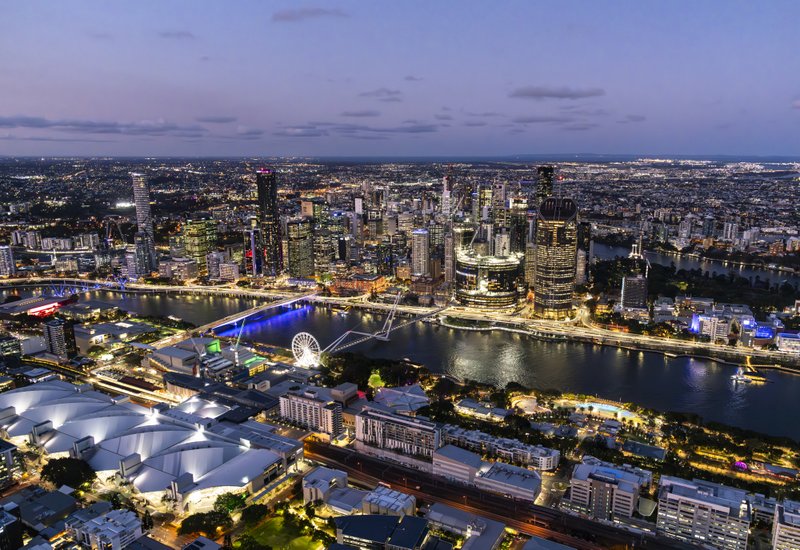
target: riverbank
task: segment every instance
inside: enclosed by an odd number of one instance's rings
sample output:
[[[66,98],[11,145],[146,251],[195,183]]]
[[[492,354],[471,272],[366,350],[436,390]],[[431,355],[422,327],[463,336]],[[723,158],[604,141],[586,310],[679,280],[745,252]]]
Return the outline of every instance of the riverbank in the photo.
[[[683,356],[740,366],[750,365],[762,369],[771,369],[793,374],[800,374],[800,354],[791,354],[784,352],[727,347],[708,343],[690,342],[674,339],[630,334],[574,324],[511,317],[508,312],[472,311],[453,306],[438,310],[438,322],[445,316],[473,322],[491,322],[492,326],[481,331],[497,331],[516,332],[547,341],[568,341],[613,347],[621,349],[658,353],[670,357]],[[44,287],[51,285],[75,285],[79,291],[105,290],[115,292],[128,293],[205,295],[230,298],[263,299],[273,301],[293,295],[287,291],[269,291],[260,289],[196,286],[156,286],[130,283],[122,287],[118,283],[70,278],[53,278],[33,281],[29,279],[13,279],[0,282],[0,290],[6,289]],[[356,307],[372,312],[387,313],[393,309],[394,305],[366,301],[366,296],[347,298],[316,295],[305,299],[307,303]],[[437,312],[437,308],[397,305],[397,314],[411,318],[429,316]],[[468,330],[459,323],[447,328]]]
[[[554,322],[509,317],[508,314],[460,311],[456,308],[450,307],[439,312],[435,319],[438,324],[454,330],[465,330],[479,332],[501,331],[518,333],[549,341],[569,341],[614,347],[628,350],[654,352],[670,357],[684,356],[738,366],[751,366],[764,369],[773,369],[793,374],[800,374],[800,356],[776,351],[735,348],[708,343],[694,342],[617,332],[599,328]],[[389,312],[393,305],[353,300],[346,298],[324,297],[316,296],[308,299],[308,303],[318,303],[348,305],[370,311]],[[397,306],[398,313],[417,315],[430,315],[436,309],[411,306]],[[473,327],[446,321],[448,317],[476,323]],[[498,319],[492,319],[489,315],[498,315]]]

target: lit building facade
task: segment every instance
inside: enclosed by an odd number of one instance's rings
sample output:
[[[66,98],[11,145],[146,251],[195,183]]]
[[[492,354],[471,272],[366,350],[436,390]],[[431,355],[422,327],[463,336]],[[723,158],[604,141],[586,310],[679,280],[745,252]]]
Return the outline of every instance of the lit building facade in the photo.
[[[512,253],[507,256],[499,256],[483,255],[471,250],[457,250],[456,255],[456,269],[455,276],[457,301],[463,305],[475,307],[490,308],[508,307],[516,304],[519,298],[518,288],[522,277],[523,254]]]
[[[287,251],[287,265],[289,276],[297,278],[310,278],[314,276],[315,272],[315,264],[314,255],[315,255],[312,220],[305,218],[291,219],[286,223]]]
[[[283,264],[277,192],[278,185],[276,173],[270,169],[259,169],[256,176],[261,244],[263,248],[263,274],[272,277],[279,275],[283,269]]]
[[[577,242],[577,206],[570,198],[549,198],[544,200],[540,206],[537,217],[535,243],[534,312],[537,317],[561,320],[569,317],[572,310],[572,301],[576,274]]]

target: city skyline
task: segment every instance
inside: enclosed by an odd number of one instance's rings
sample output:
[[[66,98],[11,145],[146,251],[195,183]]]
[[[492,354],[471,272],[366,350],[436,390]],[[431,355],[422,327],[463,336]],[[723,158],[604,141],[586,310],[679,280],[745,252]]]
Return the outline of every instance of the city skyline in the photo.
[[[798,5],[782,1],[756,6],[743,3],[672,4],[643,6],[633,3],[572,3],[556,5],[508,2],[501,9],[479,3],[377,5],[355,2],[297,5],[283,2],[189,9],[189,3],[104,5],[92,2],[64,5],[32,2],[4,6],[0,47],[15,54],[0,60],[7,82],[0,118],[0,155],[236,156],[247,155],[364,156],[568,154],[573,153],[693,155],[800,155],[800,88],[792,78],[800,66],[790,46]]]

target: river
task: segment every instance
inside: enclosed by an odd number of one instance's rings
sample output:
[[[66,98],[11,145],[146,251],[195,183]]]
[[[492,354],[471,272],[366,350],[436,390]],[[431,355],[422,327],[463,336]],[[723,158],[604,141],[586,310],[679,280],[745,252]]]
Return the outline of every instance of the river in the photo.
[[[754,279],[758,277],[763,281],[769,280],[773,284],[786,281],[795,286],[800,285],[800,276],[790,273],[780,272],[776,270],[772,270],[726,265],[720,260],[697,259],[676,255],[670,255],[657,252],[645,251],[646,257],[653,264],[669,265],[673,262],[677,269],[701,269],[712,274],[727,274],[731,272],[747,279]],[[594,243],[593,250],[595,257],[602,260],[612,259],[618,256],[626,257],[631,252],[629,248]]]
[[[774,371],[764,373],[771,382],[763,385],[736,385],[729,378],[736,370],[728,365],[688,358],[671,358],[655,353],[631,351],[588,344],[564,342],[545,342],[521,335],[502,332],[489,333],[460,331],[425,323],[417,323],[394,332],[389,342],[371,341],[352,350],[374,357],[405,358],[423,364],[432,371],[502,385],[512,380],[530,387],[585,393],[610,399],[634,402],[657,410],[693,412],[707,419],[775,435],[784,435],[800,440],[800,424],[795,419],[797,399],[800,394],[800,376]],[[344,315],[322,306],[301,305],[282,308],[249,322],[243,332],[243,339],[289,347],[293,335],[304,330],[314,335],[323,348],[348,329],[374,331],[382,326],[384,316],[355,309]],[[200,296],[121,293],[94,290],[80,295],[81,300],[94,299],[115,303],[124,309],[146,315],[173,315],[200,325],[256,305],[257,300]],[[226,335],[235,335],[234,329],[229,329]]]

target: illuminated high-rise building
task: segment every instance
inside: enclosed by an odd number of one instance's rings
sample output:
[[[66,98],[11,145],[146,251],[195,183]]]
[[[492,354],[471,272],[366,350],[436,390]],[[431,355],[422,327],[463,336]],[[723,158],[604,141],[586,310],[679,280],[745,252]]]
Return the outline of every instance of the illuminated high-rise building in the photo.
[[[572,308],[572,301],[576,274],[577,234],[577,207],[573,200],[566,198],[557,198],[549,197],[542,202],[538,211],[535,238],[534,312],[538,317],[550,319],[564,319],[570,316]]]
[[[54,318],[42,324],[45,343],[48,352],[58,357],[64,362],[68,359],[77,355],[77,349],[73,325],[71,323],[60,318]]]
[[[10,246],[0,246],[0,276],[12,276],[16,273],[16,269],[14,257],[12,249]]]
[[[430,276],[431,267],[430,254],[430,238],[428,230],[424,229],[417,229],[412,232],[412,275],[416,277],[426,277]]]
[[[535,199],[535,206],[538,207],[547,198],[553,195],[554,166],[549,165],[545,165],[537,167],[538,183],[537,183]]]
[[[149,273],[157,270],[158,266],[158,260],[155,249],[153,221],[151,212],[149,186],[144,175],[137,173],[132,173],[135,211],[137,224],[137,231],[142,234],[141,243],[137,247],[144,247],[140,253],[141,257],[142,267],[145,272]]]
[[[261,243],[263,248],[263,274],[272,277],[279,275],[283,268],[283,262],[281,246],[280,224],[277,193],[278,185],[275,172],[270,169],[260,169],[257,173],[257,192],[259,212],[259,219]]]
[[[195,260],[200,274],[208,274],[207,261],[207,255],[211,252],[215,251],[217,244],[217,222],[208,213],[197,213],[187,220],[182,229],[183,238],[186,255],[189,258]]]
[[[314,248],[313,229],[312,220],[305,218],[296,218],[288,221],[286,225],[287,241],[287,262],[288,272],[291,277],[298,278],[310,278],[314,276]]]

